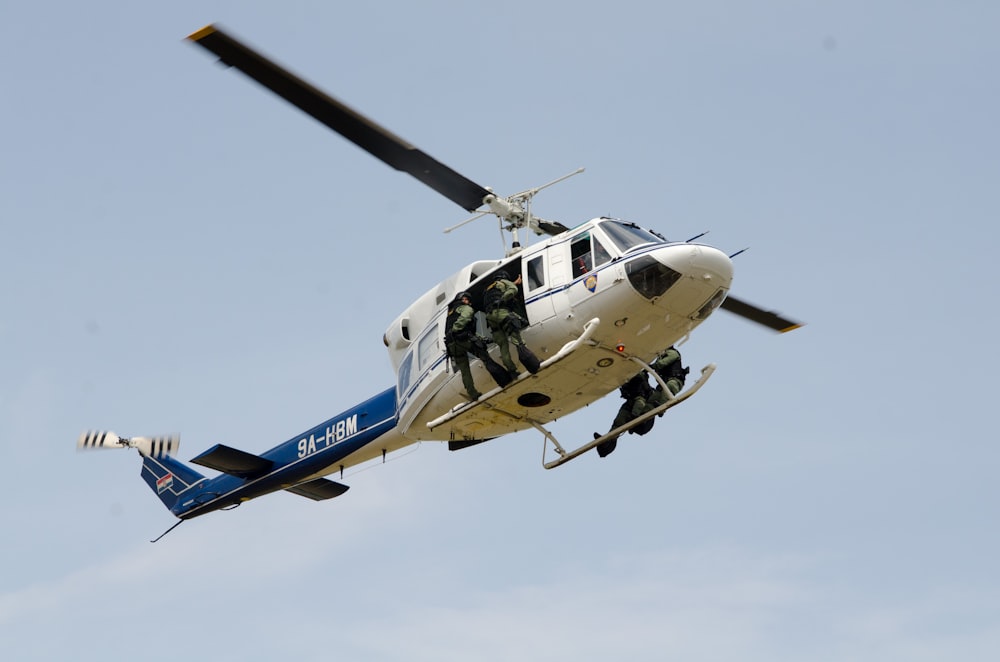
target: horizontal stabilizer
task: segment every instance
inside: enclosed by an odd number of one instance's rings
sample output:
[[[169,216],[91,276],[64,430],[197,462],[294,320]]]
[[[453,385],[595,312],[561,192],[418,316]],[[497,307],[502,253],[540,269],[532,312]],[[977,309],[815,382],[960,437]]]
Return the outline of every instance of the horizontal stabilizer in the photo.
[[[191,460],[191,462],[234,476],[248,479],[258,477],[267,473],[272,469],[273,465],[272,461],[250,453],[220,444],[213,447]]]
[[[286,491],[318,501],[333,498],[341,495],[349,489],[349,486],[326,479],[319,478],[287,488]]]

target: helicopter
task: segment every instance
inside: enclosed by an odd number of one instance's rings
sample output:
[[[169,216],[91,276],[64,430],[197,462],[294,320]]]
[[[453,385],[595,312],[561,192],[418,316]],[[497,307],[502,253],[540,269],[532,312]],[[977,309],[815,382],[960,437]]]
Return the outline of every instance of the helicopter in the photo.
[[[382,338],[396,376],[395,385],[258,455],[219,443],[189,461],[221,473],[213,478],[176,459],[180,436],[123,437],[109,431],[88,431],[78,437],[78,449],[134,448],[142,455],[142,478],[179,521],[159,538],[187,520],[281,490],[319,501],[343,495],[350,487],[327,477],[357,466],[421,441],[447,442],[449,450],[458,450],[531,428],[543,436],[542,463],[547,470],[558,467],[679,404],[696,394],[716,369],[709,363],[687,389],[673,394],[650,364],[663,349],[683,343],[717,308],[782,333],[798,328],[802,323],[731,296],[734,257],[694,239],[677,242],[629,221],[601,216],[572,227],[533,215],[531,201],[539,191],[582,172],[582,168],[544,185],[503,197],[465,177],[212,24],[189,35],[188,39],[393,168],[409,174],[475,216],[444,231],[449,232],[481,216],[493,214],[511,240],[503,257],[472,262],[426,291],[390,323]],[[475,303],[475,336],[490,337],[481,303],[498,276],[522,285],[510,306],[526,322],[520,334],[539,362],[472,398],[446,349],[446,329],[449,312],[463,295]],[[605,434],[576,444],[562,444],[546,426],[603,398],[645,371],[667,395],[664,403]],[[489,359],[469,357],[473,381],[482,386],[494,384]],[[520,232],[529,232],[544,238],[522,247]],[[493,344],[484,349],[496,360],[500,348]]]

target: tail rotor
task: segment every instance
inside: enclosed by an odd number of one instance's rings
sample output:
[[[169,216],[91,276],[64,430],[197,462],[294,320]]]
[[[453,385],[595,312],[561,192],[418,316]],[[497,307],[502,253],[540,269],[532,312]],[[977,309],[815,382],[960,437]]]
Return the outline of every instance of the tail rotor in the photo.
[[[136,448],[142,456],[158,458],[168,456],[175,456],[179,447],[180,440],[179,435],[167,435],[163,436],[123,438],[113,432],[107,431],[88,431],[79,436],[77,446],[79,450],[90,450],[112,448]]]

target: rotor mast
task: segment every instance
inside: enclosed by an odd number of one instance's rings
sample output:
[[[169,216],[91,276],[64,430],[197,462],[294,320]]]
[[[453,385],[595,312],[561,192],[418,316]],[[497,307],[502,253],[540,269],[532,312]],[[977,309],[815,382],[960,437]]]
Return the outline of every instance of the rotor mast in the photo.
[[[497,216],[501,223],[502,228],[510,233],[512,238],[510,254],[520,251],[521,245],[519,241],[518,230],[522,228],[532,229],[536,235],[549,234],[558,234],[568,229],[563,224],[556,221],[550,221],[536,217],[530,211],[531,201],[535,194],[547,188],[585,171],[585,168],[581,167],[569,173],[547,183],[527,190],[505,198],[499,197],[491,191],[483,200],[483,204],[489,207],[489,212]],[[458,225],[444,231],[449,232]],[[460,224],[473,220],[476,216]],[[507,225],[503,226],[504,221]]]

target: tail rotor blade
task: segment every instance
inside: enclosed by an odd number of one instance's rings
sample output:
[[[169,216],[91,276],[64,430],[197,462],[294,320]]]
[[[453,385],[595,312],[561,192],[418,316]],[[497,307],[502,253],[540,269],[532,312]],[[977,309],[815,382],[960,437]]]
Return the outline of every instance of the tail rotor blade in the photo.
[[[169,435],[157,436],[149,438],[145,437],[123,438],[113,432],[107,431],[89,431],[80,435],[77,444],[78,450],[90,450],[108,448],[136,448],[143,456],[154,457],[175,456],[179,447],[180,440],[178,435]]]
[[[113,432],[107,431],[89,431],[80,435],[78,439],[77,446],[79,450],[91,450],[105,448],[129,448],[128,440],[124,440]]]
[[[136,448],[144,456],[156,457],[175,456],[179,447],[180,440],[178,435],[166,435],[149,438],[141,437],[137,437],[130,440],[132,446]]]

